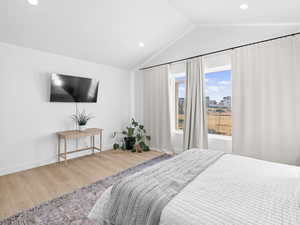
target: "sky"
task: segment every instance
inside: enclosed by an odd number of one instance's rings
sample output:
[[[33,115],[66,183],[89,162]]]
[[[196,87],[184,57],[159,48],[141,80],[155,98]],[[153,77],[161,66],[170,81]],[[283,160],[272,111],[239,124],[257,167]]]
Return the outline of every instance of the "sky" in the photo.
[[[232,95],[231,84],[231,72],[230,70],[227,70],[223,71],[209,73],[206,73],[205,76],[206,96],[209,96],[211,100],[215,100],[219,102],[219,101],[223,99],[223,97],[230,96]],[[185,85],[183,82],[179,87],[179,97],[181,98],[185,97]],[[176,78],[180,80],[185,78]]]

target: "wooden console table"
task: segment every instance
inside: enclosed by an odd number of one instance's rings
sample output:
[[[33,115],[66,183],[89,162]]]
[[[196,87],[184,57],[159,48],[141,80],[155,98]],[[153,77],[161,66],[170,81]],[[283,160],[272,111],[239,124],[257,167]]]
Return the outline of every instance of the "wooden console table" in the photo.
[[[56,134],[58,138],[58,162],[60,162],[60,159],[63,158],[66,165],[67,159],[67,155],[73,153],[79,152],[87,150],[92,150],[92,154],[94,154],[95,150],[102,151],[102,137],[103,129],[94,128],[90,128],[83,131],[73,130],[58,132]],[[90,137],[90,147],[87,147],[71,151],[67,151],[67,140],[70,139],[77,139],[82,137]],[[99,135],[100,141],[99,147],[95,147],[95,136],[96,136]],[[62,138],[64,141],[64,151],[65,152],[61,153],[61,142]]]

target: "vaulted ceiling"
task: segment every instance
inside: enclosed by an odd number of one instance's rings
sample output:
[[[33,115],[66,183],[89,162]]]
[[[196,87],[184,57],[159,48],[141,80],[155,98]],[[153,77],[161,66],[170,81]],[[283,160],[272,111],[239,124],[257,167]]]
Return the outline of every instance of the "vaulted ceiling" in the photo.
[[[196,24],[207,25],[276,25],[300,23],[300,0],[183,0],[170,0],[169,2],[186,17]],[[243,4],[248,4],[248,10],[241,10],[240,7]]]
[[[73,57],[124,68],[130,68],[147,58],[171,40],[184,32],[191,24],[188,20],[177,12],[173,7],[169,5],[167,0],[39,0],[39,6],[33,6],[27,3],[27,0],[0,0],[0,41]],[[143,42],[146,46],[143,48],[139,47],[139,42]]]
[[[110,65],[126,69],[130,69],[147,59],[173,42],[196,25],[233,25],[237,24],[252,25],[268,24],[273,25],[294,24],[300,22],[300,0],[277,1],[265,0],[249,0],[249,10],[243,11],[238,7],[247,1],[240,0],[162,0],[39,0],[39,6],[33,6],[28,4],[27,0],[0,0],[0,41],[72,57],[83,59],[97,63]],[[139,42],[143,42],[145,46],[139,48]]]

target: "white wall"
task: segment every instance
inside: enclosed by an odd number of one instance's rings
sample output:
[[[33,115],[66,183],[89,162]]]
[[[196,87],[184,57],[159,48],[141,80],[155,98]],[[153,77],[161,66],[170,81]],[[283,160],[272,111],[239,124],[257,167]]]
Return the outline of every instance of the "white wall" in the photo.
[[[300,31],[300,25],[295,26],[249,26],[243,27],[239,26],[217,27],[199,27],[195,29],[161,53],[155,57],[143,64],[141,67],[154,65],[193,56],[205,53],[232,47],[261,40],[288,34]],[[209,148],[228,152],[232,152],[232,142],[230,137],[215,135],[209,135]],[[136,101],[134,113],[136,118],[143,118],[142,103],[142,89],[138,87],[142,83],[140,71],[135,72],[135,95]],[[213,56],[206,57],[205,69],[208,71],[215,66],[220,67],[227,66],[230,62],[230,57],[228,52]],[[173,142],[176,152],[180,151],[182,144],[182,133],[178,132],[173,132]]]
[[[111,135],[113,131],[121,129],[130,118],[131,114],[131,85],[129,72],[119,69],[103,65],[95,64],[89,62],[16,46],[0,43],[0,147],[0,175],[9,173],[55,162],[57,158],[57,143],[55,132],[68,129],[74,129],[74,124],[69,117],[75,112],[75,103],[49,103],[49,79],[52,72],[90,77],[100,81],[98,103],[78,103],[79,109],[84,109],[88,112],[93,113],[95,117],[88,125],[92,127],[104,128],[104,149],[112,148],[112,140]],[[89,139],[81,139],[77,145],[79,146],[86,145]],[[76,143],[72,142],[70,147],[75,147]]]

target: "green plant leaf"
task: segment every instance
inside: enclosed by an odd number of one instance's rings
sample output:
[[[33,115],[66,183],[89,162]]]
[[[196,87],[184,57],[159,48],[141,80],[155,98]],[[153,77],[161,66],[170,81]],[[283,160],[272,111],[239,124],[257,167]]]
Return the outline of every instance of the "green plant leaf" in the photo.
[[[115,143],[113,146],[113,149],[116,150],[120,148],[119,144]]]
[[[139,141],[142,139],[142,136],[139,134],[138,133],[136,137],[138,142]]]
[[[148,145],[145,145],[143,149],[143,151],[150,151],[150,149]]]
[[[126,147],[124,143],[122,143],[121,149],[124,150],[126,149]]]
[[[75,114],[72,115],[72,120],[78,124],[79,126],[86,125],[88,121],[92,119],[93,118],[95,118],[91,115],[93,114],[89,114],[87,115],[84,109],[83,111],[78,113],[77,115]]]
[[[139,125],[140,124],[136,121],[135,120],[133,117],[131,123],[134,127],[138,127]]]

